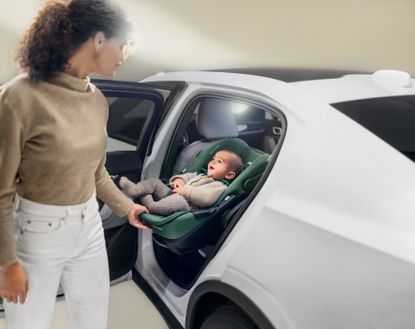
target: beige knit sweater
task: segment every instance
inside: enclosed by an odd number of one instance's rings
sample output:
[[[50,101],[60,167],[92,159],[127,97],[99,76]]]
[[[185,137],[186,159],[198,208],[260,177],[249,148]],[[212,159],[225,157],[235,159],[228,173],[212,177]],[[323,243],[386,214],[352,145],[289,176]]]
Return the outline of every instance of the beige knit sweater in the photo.
[[[106,203],[120,216],[127,215],[134,203],[117,189],[105,169],[106,131],[106,124],[108,108],[105,97],[88,79],[83,80],[63,73],[59,73],[47,81],[34,82],[25,74],[21,74],[3,86],[0,93],[0,267],[17,261],[13,233],[12,204],[16,191],[22,198],[49,205],[73,205],[85,202],[96,192],[98,197]]]
[[[170,179],[170,185],[175,179],[180,178],[186,182],[183,188],[183,197],[187,200],[194,206],[204,208],[212,206],[219,198],[222,193],[226,190],[227,186],[222,181],[216,180],[206,175],[202,175],[195,172],[172,176]]]

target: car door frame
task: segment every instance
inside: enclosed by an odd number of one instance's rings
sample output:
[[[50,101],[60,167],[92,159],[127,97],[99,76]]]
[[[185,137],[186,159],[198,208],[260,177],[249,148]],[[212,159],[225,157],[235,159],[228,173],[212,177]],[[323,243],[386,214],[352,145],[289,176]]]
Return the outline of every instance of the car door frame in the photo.
[[[107,152],[107,158],[106,167],[110,174],[118,169],[122,165],[123,161],[133,161],[132,167],[125,167],[136,170],[137,177],[141,177],[142,164],[146,156],[151,150],[151,146],[159,123],[166,108],[166,98],[153,86],[146,84],[132,82],[101,80],[94,80],[93,82],[102,92],[107,97],[117,97],[140,98],[149,100],[154,103],[154,109],[149,120],[143,128],[145,131],[140,137],[135,146],[135,150],[128,151],[113,151]],[[126,217],[119,217],[108,208],[108,206],[104,206],[101,211],[109,263],[110,275],[112,281],[126,274],[133,268],[137,258],[139,237],[137,229],[129,225]]]

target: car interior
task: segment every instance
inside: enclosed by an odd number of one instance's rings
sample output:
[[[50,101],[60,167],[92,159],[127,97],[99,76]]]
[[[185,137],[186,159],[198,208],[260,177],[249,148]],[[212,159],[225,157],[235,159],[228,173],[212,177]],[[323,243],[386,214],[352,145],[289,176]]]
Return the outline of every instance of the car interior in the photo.
[[[166,179],[178,173],[199,171],[205,167],[217,150],[226,149],[236,151],[243,161],[244,168],[241,174],[232,181],[216,203],[208,208],[190,212],[181,212],[166,216],[147,214],[142,216],[144,221],[153,228],[153,241],[155,255],[161,268],[175,283],[184,288],[189,287],[213,255],[239,217],[238,211],[250,203],[250,194],[260,180],[270,160],[272,152],[276,149],[283,133],[282,117],[262,106],[242,100],[208,95],[199,97],[189,104],[174,135],[160,176]]]
[[[209,145],[186,166],[186,172],[193,172],[204,173],[206,167],[216,152],[223,149],[230,150],[239,155],[243,163],[243,170],[235,179],[228,183],[226,190],[222,193],[218,200],[210,207],[189,211],[183,211],[174,213],[168,216],[164,216],[152,214],[143,214],[141,217],[145,223],[153,228],[154,241],[159,244],[177,253],[181,253],[201,247],[211,242],[220,231],[219,221],[215,218],[228,209],[229,209],[250,192],[257,183],[268,163],[270,156],[264,152],[250,148],[243,140],[236,138],[232,139],[221,139]]]

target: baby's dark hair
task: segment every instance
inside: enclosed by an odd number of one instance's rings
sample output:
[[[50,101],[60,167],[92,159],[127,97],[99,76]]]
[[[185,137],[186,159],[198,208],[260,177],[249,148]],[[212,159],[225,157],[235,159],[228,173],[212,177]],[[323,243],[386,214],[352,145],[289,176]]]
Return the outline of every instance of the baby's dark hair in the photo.
[[[57,0],[49,0],[39,12],[36,18],[23,37],[16,55],[16,60],[22,70],[27,71],[32,80],[44,80],[50,77],[55,72],[63,71],[71,55],[86,41],[98,32],[103,32],[106,38],[118,37],[126,37],[132,27],[122,10],[118,7],[105,0],[73,0],[69,1]]]
[[[221,149],[221,151],[224,151],[232,154],[235,156],[234,159],[235,160],[230,163],[230,169],[235,172],[235,178],[242,172],[243,168],[243,162],[239,155],[235,152],[231,150],[227,149]]]

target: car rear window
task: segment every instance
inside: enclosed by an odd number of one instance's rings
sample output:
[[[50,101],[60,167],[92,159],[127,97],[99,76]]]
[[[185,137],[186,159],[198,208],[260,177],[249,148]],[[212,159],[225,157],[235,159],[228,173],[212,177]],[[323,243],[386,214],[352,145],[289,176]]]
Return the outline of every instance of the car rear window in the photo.
[[[393,97],[368,99],[331,104],[332,106],[360,124],[408,157],[415,161],[415,96],[397,96]]]

